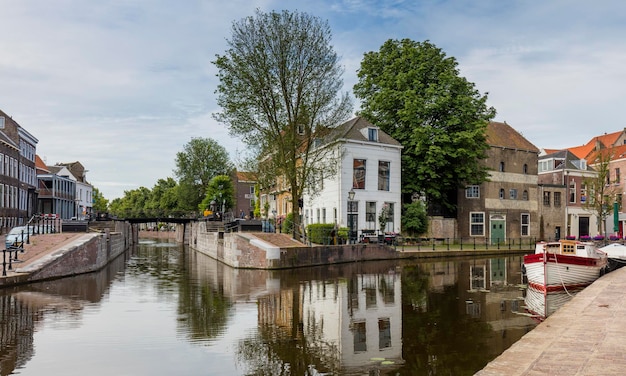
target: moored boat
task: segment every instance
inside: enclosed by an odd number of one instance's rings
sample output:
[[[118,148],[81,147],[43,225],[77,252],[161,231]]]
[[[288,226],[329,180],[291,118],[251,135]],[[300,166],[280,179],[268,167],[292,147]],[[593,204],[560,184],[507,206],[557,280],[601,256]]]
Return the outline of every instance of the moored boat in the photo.
[[[539,291],[547,292],[581,288],[590,284],[608,270],[607,263],[607,255],[596,247],[594,243],[571,240],[562,240],[553,242],[539,242],[536,246],[535,253],[524,256],[524,267],[529,286]]]
[[[612,243],[598,249],[606,254],[608,259],[609,269],[612,270],[618,269],[625,265],[626,265],[626,245],[621,244],[617,243]]]

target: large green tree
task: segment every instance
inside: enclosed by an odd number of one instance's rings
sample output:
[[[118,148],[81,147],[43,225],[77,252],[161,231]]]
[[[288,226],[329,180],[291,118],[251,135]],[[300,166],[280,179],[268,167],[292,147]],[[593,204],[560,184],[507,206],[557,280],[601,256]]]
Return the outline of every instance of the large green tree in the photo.
[[[165,179],[159,179],[152,189],[150,201],[146,203],[148,211],[154,216],[176,214],[180,214],[180,209],[178,206],[178,197],[177,190],[178,184],[173,178],[169,177]]]
[[[420,42],[404,39],[386,41],[378,51],[365,53],[358,74],[358,81],[354,88],[355,95],[362,100],[360,114],[392,136],[402,144],[402,191],[407,195],[415,194],[426,195],[430,205],[442,205],[450,209],[454,208],[457,189],[469,184],[477,184],[486,180],[488,173],[482,162],[488,149],[485,132],[487,123],[495,116],[495,110],[486,105],[487,95],[482,95],[475,89],[474,84],[459,75],[456,60],[428,41]]]
[[[205,191],[212,178],[218,175],[229,175],[234,168],[229,158],[227,150],[216,141],[210,138],[192,138],[190,142],[185,145],[183,151],[176,153],[176,166],[174,172],[179,181],[178,195],[180,202],[179,206],[185,210],[196,210],[199,204],[204,197]]]
[[[206,209],[211,209],[211,202],[215,200],[216,210],[219,212],[227,212],[235,206],[235,193],[232,179],[226,175],[219,175],[212,178],[207,187],[205,196],[203,200],[199,205],[198,209],[202,211]],[[234,212],[234,216],[238,215]]]
[[[95,213],[104,213],[108,211],[108,204],[109,204],[108,200],[104,198],[103,194],[95,187],[93,187],[93,191],[92,195],[93,199],[93,206],[92,208]]]
[[[258,10],[255,15],[232,23],[232,37],[227,41],[229,47],[223,56],[218,55],[214,63],[218,69],[219,84],[217,89],[218,99],[222,112],[215,115],[216,119],[228,126],[231,134],[239,136],[258,153],[262,161],[259,165],[262,186],[269,186],[281,179],[290,188],[293,203],[297,203],[301,197],[307,181],[321,168],[320,160],[328,157],[319,152],[315,153],[313,140],[323,138],[328,130],[346,120],[352,110],[352,104],[348,93],[341,94],[343,70],[338,61],[338,57],[331,44],[331,32],[328,23],[305,13],[287,11],[264,13]],[[300,216],[294,215],[297,229],[300,222]],[[293,204],[296,214],[298,205]]]

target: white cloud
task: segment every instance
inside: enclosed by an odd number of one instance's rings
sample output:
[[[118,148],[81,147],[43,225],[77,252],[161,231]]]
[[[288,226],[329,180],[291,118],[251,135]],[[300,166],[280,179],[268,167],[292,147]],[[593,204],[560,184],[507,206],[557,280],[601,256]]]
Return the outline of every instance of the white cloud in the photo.
[[[506,120],[539,147],[563,147],[582,144],[595,135],[624,128],[619,121],[626,59],[623,16],[626,5],[616,1],[596,3],[564,1],[539,2],[503,1],[462,2],[454,1],[422,2],[396,0],[294,1],[230,1],[196,0],[173,2],[166,0],[106,0],[95,2],[76,0],[32,0],[3,3],[0,27],[0,107],[39,140],[38,153],[50,163],[80,160],[89,171],[88,179],[110,199],[122,196],[124,191],[144,186],[151,188],[158,179],[173,176],[174,157],[192,137],[212,137],[226,147],[234,159],[246,149],[244,144],[228,135],[228,131],[210,116],[217,110],[214,92],[217,84],[212,60],[224,51],[232,22],[253,14],[256,7],[266,11],[287,9],[305,11],[328,21],[334,34],[333,44],[346,69],[344,77],[345,89],[351,92],[363,53],[379,49],[386,39],[429,40],[457,59],[461,72],[483,92],[489,92],[489,103],[498,110],[497,120]]]

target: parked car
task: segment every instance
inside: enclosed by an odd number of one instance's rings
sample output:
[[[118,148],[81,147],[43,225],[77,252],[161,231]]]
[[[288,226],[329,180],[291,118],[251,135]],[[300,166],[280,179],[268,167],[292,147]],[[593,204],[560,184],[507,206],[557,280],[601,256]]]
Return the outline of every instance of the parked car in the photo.
[[[28,241],[30,233],[32,235],[32,227],[27,229],[27,226],[17,226],[10,230],[5,239],[5,246],[7,250],[16,243],[24,243]]]

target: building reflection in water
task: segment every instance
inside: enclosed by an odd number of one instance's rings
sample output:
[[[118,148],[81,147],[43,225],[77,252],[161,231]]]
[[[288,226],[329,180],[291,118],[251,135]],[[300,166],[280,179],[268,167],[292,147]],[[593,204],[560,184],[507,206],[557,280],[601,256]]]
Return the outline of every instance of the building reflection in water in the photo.
[[[274,328],[300,336],[298,341],[306,351],[306,357],[313,365],[327,371],[344,373],[360,370],[368,372],[379,371],[382,365],[387,371],[402,363],[402,342],[401,291],[400,274],[394,268],[383,274],[355,274],[346,279],[324,280],[311,280],[300,283],[299,289],[282,290],[279,294],[265,296],[259,299],[259,325],[266,328]]]
[[[72,283],[65,283],[61,280],[36,283],[16,288],[10,288],[0,289],[0,376],[11,375],[17,369],[24,366],[35,355],[34,346],[34,334],[37,330],[38,325],[47,320],[53,322],[57,325],[75,326],[80,325],[80,316],[85,306],[100,301],[110,286],[117,273],[123,270],[130,253],[128,252],[116,259],[106,268],[98,272],[72,277]]]
[[[124,288],[124,300],[142,300],[141,295],[153,289],[163,310],[170,302],[174,307],[173,319],[158,324],[166,328],[175,320],[175,337],[160,336],[159,340],[173,348],[180,342],[191,344],[182,350],[187,354],[198,348],[204,349],[189,367],[195,369],[215,365],[225,352],[234,356],[236,369],[242,374],[269,375],[305,375],[314,370],[331,375],[386,375],[441,374],[472,375],[534,327],[534,322],[524,314],[523,290],[521,286],[521,256],[485,259],[355,263],[279,271],[233,269],[203,255],[176,247],[140,247],[132,257],[128,257],[98,273],[0,291],[0,374],[9,375],[36,357],[32,336],[44,322],[62,322],[66,325],[80,325],[84,307],[91,304],[107,305],[102,299],[116,279],[122,284],[141,277],[140,290]],[[96,315],[91,322],[102,322],[113,318]],[[90,364],[72,364],[87,371]],[[111,338],[127,336],[121,333],[110,333]],[[73,359],[80,359],[80,354],[72,354]],[[177,358],[170,350],[168,357]],[[145,346],[140,340],[135,346]],[[164,316],[155,315],[154,321]]]

